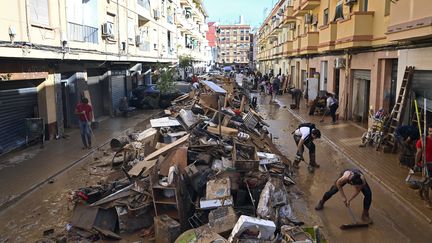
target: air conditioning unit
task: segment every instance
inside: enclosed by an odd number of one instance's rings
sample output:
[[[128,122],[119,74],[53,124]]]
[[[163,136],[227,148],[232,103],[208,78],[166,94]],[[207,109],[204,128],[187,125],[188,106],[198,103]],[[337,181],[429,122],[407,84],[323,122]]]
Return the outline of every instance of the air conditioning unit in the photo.
[[[341,69],[345,68],[345,58],[336,58],[334,62],[334,65],[336,69]]]
[[[156,9],[153,9],[153,16],[155,20],[156,18],[156,20],[160,19],[160,11]]]
[[[136,35],[135,38],[135,40],[136,46],[140,46],[141,42],[142,44],[141,40],[141,36],[140,35]]]
[[[345,4],[348,5],[352,5],[356,3],[358,1],[356,0],[345,0]]]
[[[288,27],[289,30],[295,30],[296,28],[296,27],[295,23],[290,23]]]
[[[102,34],[103,36],[107,36],[112,37],[114,32],[113,27],[113,23],[109,22],[105,22],[102,26]]]
[[[280,8],[278,11],[278,15],[281,16],[283,16],[284,10],[285,9]]]

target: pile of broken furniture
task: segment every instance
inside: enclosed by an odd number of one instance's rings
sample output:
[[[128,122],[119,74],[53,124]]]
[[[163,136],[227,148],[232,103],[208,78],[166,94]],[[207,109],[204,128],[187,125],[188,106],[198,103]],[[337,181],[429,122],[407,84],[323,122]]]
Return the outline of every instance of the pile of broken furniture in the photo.
[[[268,125],[259,114],[248,106],[248,102],[241,89],[229,79],[222,77],[212,77],[213,81],[205,80],[200,82],[200,88],[175,99],[169,110],[165,110],[159,118],[150,120],[150,128],[111,141],[111,148],[117,151],[112,161],[112,165],[122,176],[108,184],[78,189],[74,194],[75,208],[71,221],[69,234],[73,239],[97,237],[119,239],[126,233],[139,232],[141,237],[153,239],[157,242],[282,242],[317,242],[315,236],[317,229],[307,232],[298,226],[304,224],[297,220],[291,207],[286,187],[295,183],[289,178],[291,162],[275,146],[267,129]]]

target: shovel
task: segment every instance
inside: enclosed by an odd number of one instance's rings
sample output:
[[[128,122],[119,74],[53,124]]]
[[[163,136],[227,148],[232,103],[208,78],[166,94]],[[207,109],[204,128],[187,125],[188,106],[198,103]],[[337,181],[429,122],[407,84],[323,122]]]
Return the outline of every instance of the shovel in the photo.
[[[340,230],[341,228],[342,230],[355,228],[368,227],[369,225],[369,223],[358,223],[358,222],[355,217],[354,214],[349,206],[347,206],[349,212],[353,220],[353,223],[349,224],[344,224],[340,226]]]

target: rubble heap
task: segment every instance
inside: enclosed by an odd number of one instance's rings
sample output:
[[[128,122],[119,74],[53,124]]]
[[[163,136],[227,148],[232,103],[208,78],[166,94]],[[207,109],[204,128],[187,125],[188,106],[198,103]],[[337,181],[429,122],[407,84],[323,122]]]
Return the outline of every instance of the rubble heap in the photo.
[[[124,233],[140,232],[141,237],[161,242],[316,242],[317,227],[308,233],[299,227],[304,223],[297,220],[291,207],[286,187],[295,183],[290,177],[291,161],[281,153],[272,141],[271,136],[267,130],[268,125],[260,115],[249,106],[246,92],[229,79],[222,77],[205,77],[206,81],[201,81],[199,88],[174,100],[171,107],[164,111],[164,115],[150,121],[150,127],[143,131],[138,131],[127,136],[113,139],[110,144],[112,150],[116,151],[111,164],[116,170],[115,180],[100,185],[83,188],[76,190],[73,197],[75,208],[68,229],[69,240],[108,238],[119,240]]]

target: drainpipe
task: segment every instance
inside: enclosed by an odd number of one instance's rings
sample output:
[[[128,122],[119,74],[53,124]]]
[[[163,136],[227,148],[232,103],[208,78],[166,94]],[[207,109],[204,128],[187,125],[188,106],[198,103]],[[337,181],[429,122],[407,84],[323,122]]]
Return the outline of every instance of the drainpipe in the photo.
[[[25,0],[25,8],[26,24],[26,29],[28,41],[29,42],[31,43],[30,30],[29,28],[30,24],[29,16],[27,15],[29,15],[28,6],[28,0]]]
[[[348,50],[347,50],[344,56],[344,57],[346,61],[345,73],[345,77],[344,90],[345,90],[344,95],[345,100],[344,105],[345,105],[344,110],[344,116],[345,120],[348,120],[348,110],[349,98],[348,100],[349,94],[348,90],[349,88],[349,80],[351,69],[351,60],[352,56],[349,52]]]

